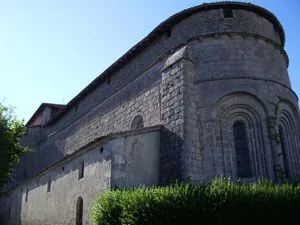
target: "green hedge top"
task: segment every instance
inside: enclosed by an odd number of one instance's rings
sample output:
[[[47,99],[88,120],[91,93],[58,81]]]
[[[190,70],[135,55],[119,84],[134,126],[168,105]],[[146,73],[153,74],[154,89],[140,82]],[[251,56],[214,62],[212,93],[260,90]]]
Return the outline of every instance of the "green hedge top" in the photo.
[[[207,225],[245,225],[249,224],[253,225],[262,224],[295,224],[300,225],[300,185],[290,184],[273,184],[270,182],[262,181],[255,184],[245,185],[231,182],[230,180],[218,179],[208,185],[204,186],[188,184],[175,184],[166,187],[138,188],[134,188],[115,190],[101,194],[94,203],[92,214],[92,219],[93,225],[170,225],[200,224]]]

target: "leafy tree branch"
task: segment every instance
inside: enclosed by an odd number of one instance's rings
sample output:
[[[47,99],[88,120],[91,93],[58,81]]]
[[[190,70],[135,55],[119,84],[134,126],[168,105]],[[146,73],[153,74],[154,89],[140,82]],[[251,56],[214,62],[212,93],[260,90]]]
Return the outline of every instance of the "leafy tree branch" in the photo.
[[[8,107],[0,103],[0,196],[5,192],[5,186],[9,183],[14,168],[18,163],[21,155],[29,151],[29,148],[20,145],[19,141],[26,133],[26,128],[23,121],[17,119],[15,115],[12,107]]]

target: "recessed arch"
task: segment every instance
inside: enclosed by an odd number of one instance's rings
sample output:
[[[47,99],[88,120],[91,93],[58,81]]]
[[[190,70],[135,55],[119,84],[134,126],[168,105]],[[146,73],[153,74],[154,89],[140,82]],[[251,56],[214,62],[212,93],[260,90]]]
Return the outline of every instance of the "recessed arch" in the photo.
[[[294,103],[293,105],[293,102],[286,98],[281,98],[281,102],[280,100],[279,105],[280,110],[284,110],[288,112],[290,112],[291,116],[295,118],[293,119],[299,120],[299,110],[295,105]],[[299,121],[298,122],[299,124]]]
[[[212,119],[215,119],[216,115],[217,112],[218,114],[219,109],[224,110],[229,108],[230,107],[234,107],[234,105],[239,105],[252,106],[250,107],[255,110],[251,111],[255,111],[260,114],[262,111],[264,115],[268,115],[268,111],[266,106],[262,100],[259,97],[252,93],[243,91],[235,91],[237,92],[233,92],[227,93],[228,94],[222,96],[215,102],[211,115]]]
[[[284,99],[279,103],[279,109],[277,113],[278,121],[278,131],[280,138],[280,148],[281,152],[279,154],[280,160],[281,158],[282,167],[285,171],[286,179],[292,179],[296,178],[300,176],[300,167],[299,163],[300,159],[299,145],[300,147],[299,132],[300,134],[299,127],[299,115],[296,111],[292,103]]]
[[[265,122],[267,119],[267,108],[259,98],[251,93],[243,92],[233,92],[222,97],[221,96],[214,106],[211,111],[211,120],[213,124],[214,141],[213,145],[215,150],[216,162],[224,168],[217,171],[217,173],[237,179],[238,178],[255,179],[259,176],[267,176],[273,172],[273,168],[268,168],[268,165],[272,164],[271,150],[267,144],[265,139],[268,135],[267,125]],[[238,144],[238,135],[234,130],[238,128],[243,130],[243,137],[242,137],[244,145]],[[238,164],[244,160],[245,167],[239,167]]]

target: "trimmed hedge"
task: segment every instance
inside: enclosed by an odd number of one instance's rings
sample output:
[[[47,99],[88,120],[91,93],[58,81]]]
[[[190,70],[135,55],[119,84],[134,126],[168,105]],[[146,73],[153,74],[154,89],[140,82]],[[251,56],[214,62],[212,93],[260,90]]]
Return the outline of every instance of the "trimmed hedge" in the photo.
[[[262,181],[255,184],[251,184],[247,185],[238,183],[234,183],[229,180],[222,179],[218,179],[205,186],[186,184],[175,184],[165,187],[143,188],[145,187],[114,190],[101,194],[94,203],[92,214],[92,219],[93,225],[172,225],[198,224],[209,225],[236,225],[279,224],[286,225],[295,224],[300,225],[300,185],[292,184],[273,184],[267,181]]]

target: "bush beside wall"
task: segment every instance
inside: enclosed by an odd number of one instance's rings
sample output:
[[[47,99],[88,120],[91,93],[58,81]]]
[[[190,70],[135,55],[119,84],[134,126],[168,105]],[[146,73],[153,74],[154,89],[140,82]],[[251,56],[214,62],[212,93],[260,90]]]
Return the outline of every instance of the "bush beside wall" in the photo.
[[[94,203],[92,214],[93,225],[172,225],[183,225],[187,224],[208,225],[232,225],[283,224],[300,224],[300,185],[290,184],[275,184],[265,181],[247,185],[236,183],[223,179],[218,179],[205,186],[186,184],[175,184],[167,187],[139,188],[135,188],[115,190],[101,194]]]

